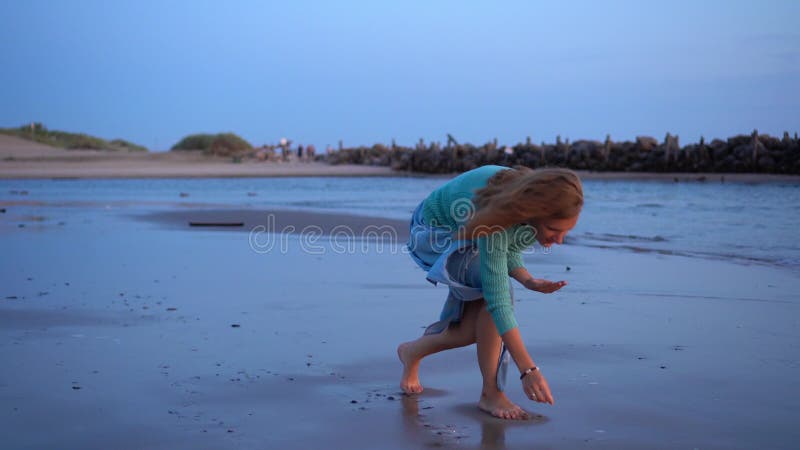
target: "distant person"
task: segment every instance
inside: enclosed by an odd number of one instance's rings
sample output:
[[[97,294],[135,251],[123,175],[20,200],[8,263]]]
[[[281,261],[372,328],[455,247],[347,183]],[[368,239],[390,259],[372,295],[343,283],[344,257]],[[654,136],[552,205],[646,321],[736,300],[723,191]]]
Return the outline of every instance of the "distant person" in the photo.
[[[314,145],[313,144],[309,144],[306,148],[307,161],[313,162],[315,158],[315,154],[316,150]]]
[[[297,153],[298,157],[298,159],[301,163],[303,160],[303,150],[304,150],[302,145],[298,145]]]
[[[416,208],[411,220],[411,233],[408,245],[413,260],[427,272],[428,281],[449,285],[449,292],[438,322],[429,326],[420,338],[400,345],[396,351],[403,365],[401,388],[408,395],[422,392],[418,374],[420,362],[424,357],[445,350],[477,343],[477,358],[483,381],[478,407],[491,415],[506,419],[527,419],[527,413],[508,399],[503,391],[509,352],[519,370],[523,392],[531,399],[541,403],[553,404],[554,400],[546,379],[527,351],[519,331],[513,308],[512,288],[509,275],[528,289],[551,294],[566,285],[566,281],[550,281],[533,277],[523,265],[521,251],[538,242],[544,247],[562,243],[565,236],[576,225],[583,203],[582,185],[577,175],[568,169],[547,169],[533,170],[521,167],[484,166],[462,174],[435,190]]]
[[[292,141],[284,137],[282,137],[279,142],[279,146],[281,147],[281,156],[283,161],[288,162],[291,158],[292,153],[291,152],[291,145]]]

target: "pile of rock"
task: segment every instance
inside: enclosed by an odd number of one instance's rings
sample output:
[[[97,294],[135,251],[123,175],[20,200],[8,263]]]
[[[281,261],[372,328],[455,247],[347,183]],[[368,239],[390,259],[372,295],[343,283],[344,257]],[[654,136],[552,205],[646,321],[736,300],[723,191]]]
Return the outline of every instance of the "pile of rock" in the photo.
[[[800,142],[796,133],[793,138],[787,133],[780,139],[754,131],[751,135],[739,135],[725,140],[715,139],[707,144],[702,137],[699,143],[680,147],[678,137],[667,134],[662,143],[651,137],[637,137],[635,141],[613,142],[608,135],[605,142],[585,140],[572,142],[558,138],[555,144],[534,145],[530,139],[512,147],[500,147],[495,141],[479,146],[460,144],[449,135],[447,145],[419,142],[415,148],[377,144],[371,147],[343,148],[326,156],[326,161],[332,164],[357,164],[390,166],[396,170],[430,173],[449,173],[466,171],[486,164],[517,165],[532,167],[566,167],[578,170],[650,172],[734,172],[800,174]]]

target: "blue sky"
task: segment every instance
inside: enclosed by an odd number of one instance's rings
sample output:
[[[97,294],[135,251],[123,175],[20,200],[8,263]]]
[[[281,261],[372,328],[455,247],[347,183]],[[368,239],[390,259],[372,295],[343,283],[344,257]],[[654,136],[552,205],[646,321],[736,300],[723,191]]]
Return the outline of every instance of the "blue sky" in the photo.
[[[558,2],[384,1],[228,1],[127,1],[53,0],[4,2],[0,7],[0,126],[10,127],[38,120],[50,128],[130,140],[156,150],[164,150],[189,133],[233,131],[256,145],[275,142],[283,136],[322,149],[327,145],[370,145],[377,142],[411,145],[419,139],[445,141],[448,132],[463,142],[482,143],[495,138],[510,145],[531,136],[534,141],[554,142],[557,134],[569,139],[632,139],[639,134],[662,138],[668,132],[680,135],[681,143],[751,132],[755,128],[772,135],[800,131],[800,1],[568,1]]]

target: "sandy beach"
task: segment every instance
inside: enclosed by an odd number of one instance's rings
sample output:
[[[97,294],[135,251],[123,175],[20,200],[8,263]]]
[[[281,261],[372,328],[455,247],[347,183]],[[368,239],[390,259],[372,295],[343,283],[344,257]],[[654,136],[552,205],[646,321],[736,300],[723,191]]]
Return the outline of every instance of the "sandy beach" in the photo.
[[[526,401],[514,377],[509,380],[509,396],[535,415],[532,421],[508,423],[477,411],[480,378],[472,346],[425,359],[420,376],[427,390],[421,396],[403,397],[398,388],[400,369],[394,350],[398,343],[416,337],[437,315],[446,290],[430,285],[404,251],[405,222],[339,214],[172,206],[80,204],[6,203],[0,216],[0,358],[6,362],[0,374],[0,428],[5,448],[389,448],[585,448],[618,449],[696,448],[711,449],[793,448],[800,437],[796,426],[800,368],[797,349],[800,274],[791,269],[667,255],[564,245],[550,254],[526,254],[525,263],[539,276],[570,281],[566,289],[549,296],[517,289],[517,313],[525,341],[550,382],[557,404],[548,407]],[[243,223],[235,227],[192,227],[189,222]],[[361,239],[366,229],[388,228],[393,232]],[[278,233],[263,233],[271,215]],[[310,226],[323,232],[302,234]]]
[[[269,163],[249,161],[234,164],[230,158],[205,156],[198,152],[116,152],[89,150],[70,150],[58,149],[10,136],[0,135],[0,178],[163,178],[246,177],[341,176],[389,176],[395,174],[389,167],[350,165],[331,165],[317,162],[309,163]]]
[[[0,10],[0,323],[0,450],[800,450],[800,155],[800,1],[620,2],[421,2],[409,5],[385,2],[79,2],[6,0]]]
[[[0,179],[51,178],[147,178],[274,177],[345,176],[408,176],[408,172],[397,172],[388,167],[343,164],[333,165],[320,162],[306,163],[267,163],[246,160],[240,163],[233,163],[230,158],[221,158],[205,156],[198,152],[116,152],[89,150],[64,150],[5,135],[0,135]],[[800,176],[787,175],[735,173],[677,173],[577,171],[583,180],[642,180],[688,182],[800,183]],[[423,176],[444,178],[449,176],[412,174],[419,177]]]

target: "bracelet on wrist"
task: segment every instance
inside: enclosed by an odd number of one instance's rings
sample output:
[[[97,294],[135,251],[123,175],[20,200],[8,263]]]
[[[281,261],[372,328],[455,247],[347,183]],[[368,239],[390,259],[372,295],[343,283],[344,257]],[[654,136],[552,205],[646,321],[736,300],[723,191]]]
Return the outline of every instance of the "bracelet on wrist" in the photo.
[[[524,379],[527,375],[534,372],[539,371],[539,369],[537,366],[533,366],[533,367],[526,369],[520,376],[520,380]]]

